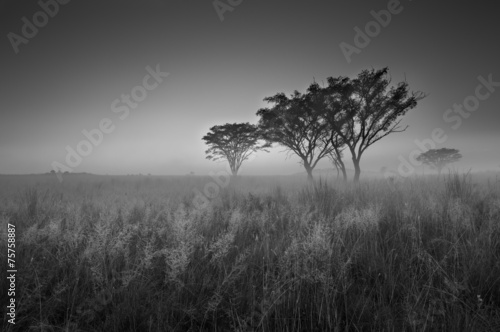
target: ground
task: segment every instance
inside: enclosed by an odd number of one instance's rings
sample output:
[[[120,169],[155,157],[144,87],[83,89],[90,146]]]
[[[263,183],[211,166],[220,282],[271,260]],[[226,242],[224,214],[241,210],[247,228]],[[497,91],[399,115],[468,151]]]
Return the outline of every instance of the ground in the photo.
[[[6,306],[2,304],[2,331],[186,331],[500,331],[500,180],[493,173],[420,177],[397,181],[366,180],[358,184],[338,182],[333,178],[317,179],[315,185],[308,185],[304,177],[257,177],[243,176],[218,183],[212,178],[200,176],[179,177],[67,175],[61,184],[54,175],[0,176],[1,261],[7,261],[8,223],[15,226],[16,252],[16,325],[7,323]],[[5,265],[0,272],[0,297],[6,299],[9,287]],[[200,204],[199,195],[206,197],[205,204]]]

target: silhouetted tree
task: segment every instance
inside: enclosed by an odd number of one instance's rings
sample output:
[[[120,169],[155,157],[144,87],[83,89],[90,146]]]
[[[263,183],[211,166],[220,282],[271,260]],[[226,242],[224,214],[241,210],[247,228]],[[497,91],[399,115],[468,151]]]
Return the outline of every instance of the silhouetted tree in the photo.
[[[409,110],[415,107],[420,99],[425,98],[422,92],[410,93],[406,82],[401,82],[395,87],[389,87],[391,82],[388,76],[388,67],[378,70],[363,70],[354,80],[346,77],[328,78],[328,86],[323,88],[325,108],[325,119],[329,124],[332,131],[331,137],[338,135],[344,141],[351,153],[355,171],[354,178],[355,182],[359,181],[361,172],[360,163],[362,155],[372,145],[384,137],[392,133],[405,131],[407,127],[400,127],[401,117]]]
[[[347,181],[347,173],[345,165],[343,161],[343,152],[345,149],[345,145],[342,140],[337,134],[333,137],[328,137],[328,141],[331,145],[331,151],[328,155],[328,157],[331,161],[337,171],[337,179],[342,172],[343,181]]]
[[[421,162],[437,170],[439,175],[441,174],[443,168],[449,164],[455,162],[459,161],[462,157],[462,156],[457,149],[442,148],[440,149],[431,149],[426,152],[419,155],[416,159]]]
[[[271,97],[267,97],[263,100],[274,104],[274,107],[261,109],[257,112],[257,116],[260,116],[259,125],[263,133],[263,137],[270,143],[277,143],[285,147],[288,152],[292,152],[298,156],[307,173],[308,180],[311,182],[314,179],[312,173],[318,162],[325,157],[331,152],[331,147],[324,138],[327,131],[328,125],[324,120],[322,116],[322,103],[318,103],[317,94],[313,91],[309,91],[305,94],[295,91],[289,98],[283,93],[279,93]]]
[[[204,152],[207,154],[206,158],[213,161],[222,160],[228,160],[233,176],[237,176],[238,171],[244,161],[253,153],[259,150],[268,151],[264,148],[271,146],[266,143],[258,145],[261,135],[257,126],[247,123],[237,123],[213,126],[207,134],[202,138],[210,148]]]

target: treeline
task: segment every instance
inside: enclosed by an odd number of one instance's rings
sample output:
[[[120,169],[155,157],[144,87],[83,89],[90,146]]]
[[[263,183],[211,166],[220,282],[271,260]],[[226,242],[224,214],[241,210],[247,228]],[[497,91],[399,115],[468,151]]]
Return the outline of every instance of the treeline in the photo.
[[[327,78],[327,84],[322,86],[314,81],[304,93],[296,91],[289,96],[282,92],[264,99],[271,106],[257,111],[258,124],[236,123],[213,126],[203,139],[209,147],[206,153],[209,160],[227,160],[234,176],[236,176],[241,165],[253,152],[266,151],[275,144],[285,147],[287,151],[298,156],[308,175],[310,182],[313,178],[312,172],[321,159],[329,158],[338,171],[343,173],[344,180],[348,180],[344,158],[346,150],[350,154],[354,169],[354,181],[359,182],[361,171],[361,159],[368,148],[390,134],[405,131],[407,126],[401,126],[402,116],[417,106],[417,102],[426,96],[421,92],[411,92],[406,81],[392,86],[387,67],[377,70],[364,70],[354,78],[341,76]]]

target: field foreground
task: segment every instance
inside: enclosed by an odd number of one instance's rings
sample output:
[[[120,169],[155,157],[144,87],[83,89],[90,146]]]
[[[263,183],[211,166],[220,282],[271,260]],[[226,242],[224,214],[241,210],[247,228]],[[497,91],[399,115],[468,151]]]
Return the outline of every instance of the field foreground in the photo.
[[[476,179],[474,175],[451,174],[442,178],[409,179],[404,181],[371,180],[357,185],[330,180],[311,186],[284,178],[244,177],[233,179],[227,187],[214,191],[207,208],[196,204],[194,187],[201,191],[212,179],[205,177],[138,177],[68,176],[61,185],[53,176],[0,177],[1,262],[7,262],[7,223],[16,225],[16,325],[7,322],[6,302],[1,305],[2,331],[409,331],[500,331],[500,182],[496,179]],[[7,299],[8,281],[4,263],[0,272],[0,298]]]

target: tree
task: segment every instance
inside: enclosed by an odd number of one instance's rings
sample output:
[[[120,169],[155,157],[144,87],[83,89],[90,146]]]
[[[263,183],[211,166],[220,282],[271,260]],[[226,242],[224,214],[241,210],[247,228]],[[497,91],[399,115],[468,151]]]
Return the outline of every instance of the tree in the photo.
[[[402,132],[408,127],[400,127],[401,117],[409,110],[416,107],[418,101],[426,96],[420,92],[409,92],[407,82],[401,82],[396,86],[389,87],[391,82],[388,76],[388,67],[378,70],[363,70],[354,80],[346,77],[328,78],[328,86],[323,89],[325,108],[325,118],[330,126],[332,139],[336,135],[342,138],[350,151],[355,171],[354,181],[358,183],[361,173],[360,162],[363,154],[369,147],[391,133]]]
[[[271,146],[267,143],[259,145],[261,138],[261,133],[257,126],[247,123],[236,123],[230,124],[228,123],[224,125],[213,126],[207,134],[202,138],[210,148],[204,152],[207,154],[206,158],[213,161],[222,160],[228,160],[232,174],[236,176],[242,164],[251,154],[260,150],[268,152],[265,148]]]
[[[440,149],[431,149],[426,152],[419,155],[416,160],[428,165],[437,170],[439,175],[441,174],[443,168],[449,164],[455,162],[459,161],[462,157],[462,156],[457,149],[442,148]]]
[[[334,137],[327,137],[327,144],[331,144],[331,151],[328,155],[328,157],[331,161],[337,171],[337,179],[341,171],[343,178],[344,181],[347,181],[347,173],[344,161],[343,160],[343,152],[345,149],[345,144],[342,140],[338,135],[334,135]]]
[[[263,133],[263,136],[270,144],[277,143],[285,147],[288,152],[292,152],[298,156],[307,173],[308,180],[312,183],[313,177],[312,172],[320,160],[328,155],[331,151],[331,146],[327,143],[325,144],[325,135],[328,125],[324,120],[322,116],[321,104],[318,104],[317,95],[314,91],[309,91],[305,94],[295,91],[289,98],[283,93],[279,93],[271,97],[267,97],[263,100],[274,104],[271,108],[264,108],[259,110],[256,115],[260,116],[259,125]]]

